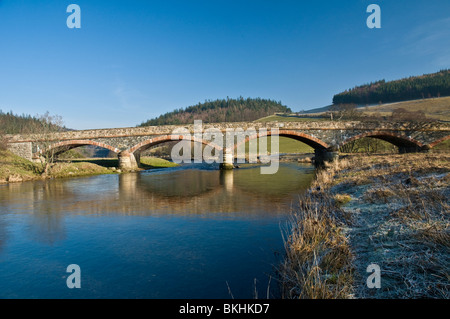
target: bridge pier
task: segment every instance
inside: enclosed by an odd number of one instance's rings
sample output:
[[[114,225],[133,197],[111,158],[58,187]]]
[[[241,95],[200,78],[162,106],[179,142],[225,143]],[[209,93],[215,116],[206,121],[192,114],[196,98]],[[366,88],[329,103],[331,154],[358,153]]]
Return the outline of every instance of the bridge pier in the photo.
[[[134,171],[138,170],[138,163],[136,159],[134,154],[127,151],[123,151],[118,154],[119,164],[119,168],[123,171]]]
[[[222,162],[219,167],[221,168],[219,169],[227,170],[232,169],[234,168],[233,159],[233,150],[224,149],[223,152],[223,158]]]
[[[140,162],[141,164],[140,160],[141,156],[141,152],[135,151],[137,152],[132,153],[134,156],[136,163],[136,164],[138,168],[141,167]]]

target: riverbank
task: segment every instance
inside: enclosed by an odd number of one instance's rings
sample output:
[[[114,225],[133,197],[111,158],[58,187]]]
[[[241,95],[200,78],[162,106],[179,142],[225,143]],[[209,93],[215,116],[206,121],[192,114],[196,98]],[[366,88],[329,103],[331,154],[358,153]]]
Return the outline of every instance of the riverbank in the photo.
[[[297,209],[293,212],[291,222],[285,234],[286,257],[279,269],[283,298],[450,298],[449,268],[450,242],[449,198],[450,194],[450,153],[431,153],[376,156],[349,155],[329,164],[325,170],[319,172],[310,190],[301,199]],[[377,264],[381,270],[381,288],[367,288],[367,277],[372,274],[365,271],[370,264]]]
[[[60,160],[52,164],[47,174],[42,174],[43,168],[41,164],[32,162],[22,158],[8,151],[0,150],[0,184],[37,180],[56,178],[91,176],[105,174],[115,174],[122,173],[118,166],[118,159],[82,159]],[[144,157],[141,160],[142,169],[148,169],[177,166],[177,164],[158,158]]]

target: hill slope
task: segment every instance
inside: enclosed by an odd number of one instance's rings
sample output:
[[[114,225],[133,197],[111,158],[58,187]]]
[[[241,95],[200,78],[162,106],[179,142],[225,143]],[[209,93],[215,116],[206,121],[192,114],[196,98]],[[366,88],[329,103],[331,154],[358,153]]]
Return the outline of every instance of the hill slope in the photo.
[[[195,120],[201,120],[205,123],[228,122],[253,121],[266,116],[271,115],[277,112],[291,112],[290,108],[287,107],[278,102],[272,100],[257,98],[249,98],[245,99],[241,97],[238,99],[220,99],[213,101],[209,101],[185,108],[166,113],[156,118],[144,122],[138,126],[182,124],[193,124]]]
[[[404,109],[410,112],[424,111],[423,112],[426,118],[443,121],[450,121],[450,97],[441,97],[439,98],[428,98],[424,99],[398,102],[381,104],[364,107],[360,107],[356,110],[366,115],[384,116],[391,117],[393,110]],[[298,114],[297,117],[287,117],[285,121],[297,121],[316,120],[322,117],[328,119],[327,112],[331,111],[331,105],[330,107],[314,109],[304,113]],[[270,116],[259,120],[262,121],[275,121],[273,120],[283,121],[283,118],[278,116]]]
[[[450,121],[450,97],[440,97],[442,98],[437,98],[416,100],[392,103],[383,104],[366,108],[363,109],[363,112],[368,115],[373,115],[377,113],[384,116],[390,116],[394,110],[402,108],[411,112],[423,111],[426,117],[432,119],[444,121]]]
[[[450,70],[446,69],[439,72],[420,76],[415,76],[387,82],[383,80],[359,86],[334,95],[333,100],[333,104],[347,104],[351,103],[359,105],[394,102],[444,96],[450,96]]]

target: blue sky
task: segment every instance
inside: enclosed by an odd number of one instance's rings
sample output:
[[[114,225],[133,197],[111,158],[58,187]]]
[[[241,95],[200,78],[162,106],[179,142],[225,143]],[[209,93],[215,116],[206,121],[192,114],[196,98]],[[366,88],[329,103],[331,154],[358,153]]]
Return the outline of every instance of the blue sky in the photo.
[[[415,0],[271,1],[232,0],[224,1],[146,1],[52,0],[44,1],[0,0],[0,110],[23,114],[42,114],[47,111],[62,116],[66,127],[79,129],[134,126],[163,113],[210,99],[233,97],[259,97],[277,100],[297,111],[329,105],[334,94],[358,85],[381,79],[391,80],[409,76],[435,72],[450,67],[450,0]],[[81,29],[68,29],[66,7],[73,2],[81,7]],[[366,8],[373,2],[381,7],[381,29],[368,29]]]

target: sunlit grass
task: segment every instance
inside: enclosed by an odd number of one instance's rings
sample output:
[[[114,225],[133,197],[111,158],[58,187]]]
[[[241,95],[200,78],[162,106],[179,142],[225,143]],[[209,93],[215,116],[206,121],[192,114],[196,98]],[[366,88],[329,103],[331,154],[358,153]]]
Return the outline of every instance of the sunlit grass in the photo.
[[[314,149],[306,144],[291,138],[280,136],[279,139],[278,149],[278,153],[286,153],[290,154],[297,153],[314,153]],[[272,149],[272,136],[262,137],[258,139],[253,140],[252,142],[257,144],[258,150],[260,143],[267,146],[267,151],[271,153],[275,153],[276,149]],[[249,151],[249,146],[250,142],[246,142],[245,149],[247,155]]]
[[[361,109],[364,113],[368,115],[372,115],[377,113],[381,113],[381,115],[385,115],[390,116],[393,110],[399,108],[403,108],[409,111],[423,111],[428,118],[433,119],[444,121],[450,121],[450,97],[443,97],[439,98],[435,98],[415,100],[395,103],[388,103]]]
[[[35,178],[39,175],[39,169],[38,165],[33,163],[14,154],[3,149],[0,153],[0,180],[6,181],[10,176],[20,176],[23,180],[27,180]]]
[[[161,158],[153,157],[141,157],[140,161],[142,168],[148,169],[152,168],[156,168],[175,167],[179,165],[177,164],[172,162]]]

